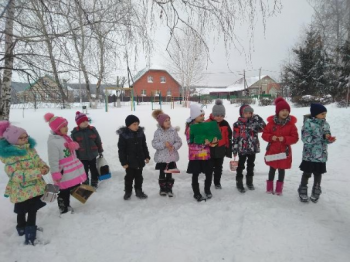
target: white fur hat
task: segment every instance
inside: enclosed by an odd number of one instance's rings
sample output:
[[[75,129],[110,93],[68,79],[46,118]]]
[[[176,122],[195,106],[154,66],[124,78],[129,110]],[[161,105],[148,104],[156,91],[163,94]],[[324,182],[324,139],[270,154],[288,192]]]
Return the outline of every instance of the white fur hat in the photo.
[[[188,118],[187,122],[191,122],[192,121],[196,118],[202,114],[204,114],[205,113],[203,109],[197,104],[191,104],[190,107],[190,118]]]

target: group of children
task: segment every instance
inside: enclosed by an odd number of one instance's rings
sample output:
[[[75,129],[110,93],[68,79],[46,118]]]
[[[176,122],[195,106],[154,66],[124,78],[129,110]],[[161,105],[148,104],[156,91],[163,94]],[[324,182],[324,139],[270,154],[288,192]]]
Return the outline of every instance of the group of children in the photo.
[[[204,119],[205,114],[202,108],[195,104],[190,106],[190,116],[186,122],[185,133],[189,149],[187,173],[192,174],[192,186],[194,197],[198,202],[212,198],[211,187],[213,181],[216,189],[222,189],[221,180],[224,158],[238,157],[238,166],[236,170],[236,187],[242,194],[246,191],[243,181],[243,171],[246,165],[246,185],[249,190],[254,190],[253,178],[256,154],[260,152],[258,133],[262,132],[262,138],[268,143],[265,156],[265,162],[270,168],[266,185],[266,193],[282,195],[285,171],[291,168],[292,158],[291,145],[296,144],[299,138],[296,125],[297,119],[290,114],[291,108],[283,98],[277,98],[275,102],[276,108],[275,114],[267,118],[267,125],[259,115],[254,114],[254,110],[248,105],[242,105],[239,110],[240,117],[233,125],[233,132],[225,119],[226,113],[222,100],[216,100],[208,120]],[[98,188],[98,172],[96,168],[96,157],[102,157],[103,150],[101,139],[95,127],[90,126],[87,116],[77,111],[75,118],[77,125],[68,137],[68,121],[64,118],[48,113],[44,116],[51,130],[48,140],[48,165],[39,157],[35,149],[35,142],[24,129],[13,125],[6,121],[0,121],[0,159],[5,165],[5,171],[9,178],[5,193],[14,205],[14,211],[17,215],[17,231],[20,236],[25,235],[25,244],[34,244],[36,237],[36,212],[46,204],[40,199],[44,193],[46,183],[42,177],[50,172],[53,180],[60,190],[57,200],[60,213],[64,214],[71,210],[70,201],[70,192],[82,183]],[[331,134],[329,125],[326,121],[327,108],[320,104],[311,104],[310,110],[311,114],[305,117],[302,132],[302,140],[304,144],[303,157],[300,167],[303,173],[298,191],[301,202],[309,202],[307,189],[308,179],[314,174],[314,183],[310,200],[317,203],[321,192],[321,175],[326,172],[327,145],[337,140]],[[116,131],[119,136],[118,145],[119,160],[125,171],[125,200],[130,199],[133,187],[137,197],[141,199],[148,198],[142,189],[143,179],[142,172],[145,165],[151,158],[149,153],[143,128],[139,126],[140,120],[136,115],[128,115],[125,120],[125,125]],[[159,171],[159,195],[172,197],[174,181],[172,174],[179,172],[175,163],[180,159],[178,151],[182,145],[182,140],[178,134],[179,128],[172,127],[170,117],[161,110],[156,110],[151,114],[159,124],[152,141],[152,146],[156,150],[154,158],[156,164],[155,169]],[[216,122],[221,136],[205,139],[203,143],[195,143],[194,134],[191,130],[206,122]],[[205,173],[204,191],[205,197],[201,194],[198,179],[200,173]],[[278,170],[278,179],[274,188],[275,171]],[[87,175],[90,170],[91,180]]]

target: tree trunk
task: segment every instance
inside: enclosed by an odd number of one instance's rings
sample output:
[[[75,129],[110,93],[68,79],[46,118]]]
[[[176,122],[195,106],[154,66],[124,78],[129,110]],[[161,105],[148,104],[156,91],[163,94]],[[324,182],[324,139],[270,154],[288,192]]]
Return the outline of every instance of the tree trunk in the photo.
[[[11,103],[11,85],[12,79],[13,57],[13,51],[15,44],[13,41],[13,25],[15,0],[10,0],[9,6],[8,6],[6,22],[5,29],[5,59],[4,64],[5,68],[3,74],[3,79],[0,87],[1,91],[0,108],[0,120],[9,120],[10,109]]]

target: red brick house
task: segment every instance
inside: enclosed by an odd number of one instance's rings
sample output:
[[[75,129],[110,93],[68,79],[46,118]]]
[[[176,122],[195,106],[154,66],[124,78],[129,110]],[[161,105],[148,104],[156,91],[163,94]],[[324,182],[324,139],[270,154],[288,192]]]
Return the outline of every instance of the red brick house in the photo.
[[[172,97],[176,98],[181,96],[181,86],[166,70],[160,69],[142,69],[134,78],[134,86],[133,84],[134,92],[134,97],[142,98],[144,99],[159,96],[159,92],[161,95],[163,100],[167,100],[167,99]]]

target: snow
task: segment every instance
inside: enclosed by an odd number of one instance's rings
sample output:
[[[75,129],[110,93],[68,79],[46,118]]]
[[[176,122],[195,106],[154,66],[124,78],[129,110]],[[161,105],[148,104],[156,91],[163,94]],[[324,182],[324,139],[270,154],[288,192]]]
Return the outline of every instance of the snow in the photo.
[[[155,151],[150,144],[156,129],[156,122],[151,116],[151,105],[144,104],[136,107],[136,112],[130,112],[130,106],[126,104],[121,108],[110,106],[107,114],[103,108],[89,111],[89,116],[100,133],[104,143],[105,155],[112,171],[112,178],[101,183],[97,192],[93,194],[85,205],[72,198],[72,204],[76,213],[59,216],[56,203],[51,203],[38,211],[37,224],[44,228],[44,233],[38,232],[38,238],[49,241],[48,245],[28,246],[23,245],[24,237],[19,237],[16,232],[16,216],[13,212],[13,206],[7,198],[0,197],[0,247],[1,261],[48,261],[52,262],[73,261],[151,261],[212,262],[221,261],[256,262],[305,261],[311,262],[348,261],[350,254],[350,213],[349,202],[350,196],[348,166],[350,137],[346,131],[350,124],[349,111],[344,108],[338,108],[333,104],[328,106],[328,119],[333,135],[337,136],[337,141],[329,147],[328,173],[324,175],[322,182],[322,194],[318,203],[300,203],[297,194],[301,173],[297,166],[301,163],[302,141],[293,146],[293,165],[291,170],[287,170],[283,196],[269,195],[265,192],[268,169],[263,160],[266,143],[260,138],[262,152],[257,155],[254,182],[256,190],[240,194],[235,187],[235,174],[229,170],[229,159],[225,159],[222,181],[223,190],[216,190],[212,187],[213,198],[205,202],[198,203],[193,199],[191,185],[191,175],[185,173],[187,165],[187,148],[184,135],[184,124],[189,114],[189,109],[177,104],[174,109],[170,109],[170,105],[163,105],[163,110],[170,115],[173,125],[181,127],[180,134],[184,143],[180,151],[180,159],[178,166],[182,172],[175,175],[174,198],[159,197],[158,176],[153,159],[145,168],[143,190],[150,197],[146,200],[139,200],[133,195],[130,201],[123,201],[124,171],[120,165],[118,158],[116,129],[124,124],[125,117],[131,113],[137,114],[145,128],[149,148],[152,158]],[[14,124],[25,128],[38,143],[37,149],[41,157],[47,162],[47,151],[46,144],[49,128],[42,118],[48,109],[28,109],[24,111],[12,108],[11,117]],[[58,109],[49,109],[53,113],[68,118],[70,130],[75,126],[74,118],[76,110],[80,108],[62,110]],[[238,105],[231,105],[225,100],[227,119],[231,126],[238,116]],[[259,107],[253,104],[254,111],[265,119],[276,111],[274,106]],[[309,108],[296,108],[292,106],[292,114],[299,119],[297,126],[301,130],[303,115],[309,113]],[[0,180],[0,189],[4,191],[8,178],[2,170]],[[212,103],[205,108],[207,118],[211,111]],[[203,173],[200,177],[202,192],[204,177]],[[47,176],[45,181],[50,182],[51,178]],[[0,171],[4,165],[0,164]]]

